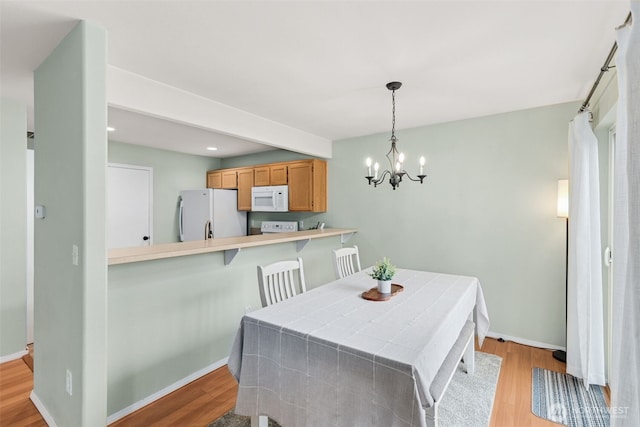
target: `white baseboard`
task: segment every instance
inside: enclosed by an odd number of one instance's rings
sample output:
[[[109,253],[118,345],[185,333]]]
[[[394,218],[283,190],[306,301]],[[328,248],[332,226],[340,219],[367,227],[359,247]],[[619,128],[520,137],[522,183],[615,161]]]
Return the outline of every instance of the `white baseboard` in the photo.
[[[485,335],[488,337],[494,338],[496,339],[501,338],[507,341],[512,341],[521,344],[534,347],[553,350],[559,350],[566,351],[566,347],[559,346],[551,344],[534,341],[517,337],[515,337],[503,334],[496,332],[490,331]]]
[[[0,356],[0,364],[22,358],[24,355],[28,354],[28,350],[24,350],[19,352],[12,354],[4,356]]]
[[[153,402],[178,389],[203,376],[227,364],[229,358],[224,358],[170,385],[147,397],[107,417],[107,424],[110,424],[136,411]]]
[[[30,395],[30,399],[42,417],[49,427],[58,427],[54,420],[48,412],[44,405],[32,389]]]

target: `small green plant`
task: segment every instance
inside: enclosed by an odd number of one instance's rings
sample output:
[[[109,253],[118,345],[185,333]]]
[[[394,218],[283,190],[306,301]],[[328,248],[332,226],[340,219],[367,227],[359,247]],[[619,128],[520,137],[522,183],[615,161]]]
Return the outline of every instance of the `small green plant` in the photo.
[[[396,271],[395,266],[391,264],[389,258],[385,257],[383,259],[377,262],[372,271],[369,275],[374,279],[384,281],[391,280],[394,275]]]

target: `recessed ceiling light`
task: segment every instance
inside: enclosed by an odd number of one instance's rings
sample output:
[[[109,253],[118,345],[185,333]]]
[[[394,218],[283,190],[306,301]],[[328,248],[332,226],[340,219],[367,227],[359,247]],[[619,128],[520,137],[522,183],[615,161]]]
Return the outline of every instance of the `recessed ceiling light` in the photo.
[[[107,129],[108,132],[112,132],[115,131],[115,128],[110,126],[108,126]]]
[[[207,150],[211,151],[215,151],[218,149],[215,147],[207,147]]]

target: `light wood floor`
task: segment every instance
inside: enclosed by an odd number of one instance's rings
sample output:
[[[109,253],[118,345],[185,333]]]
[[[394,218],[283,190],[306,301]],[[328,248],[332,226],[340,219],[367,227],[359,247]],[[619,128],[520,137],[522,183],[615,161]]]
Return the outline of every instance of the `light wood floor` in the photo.
[[[111,427],[184,426],[203,427],[233,407],[235,402],[237,386],[227,369],[223,367],[126,417],[112,424]],[[539,418],[531,413],[531,369],[537,367],[563,372],[566,366],[553,358],[550,351],[526,346],[510,342],[502,343],[492,339],[486,339],[480,351],[499,355],[503,360],[495,400],[491,423],[491,427],[555,427],[559,425]],[[25,426],[47,426],[29,399],[29,394],[33,386],[33,375],[23,360],[17,360],[0,365],[0,426],[20,427]]]

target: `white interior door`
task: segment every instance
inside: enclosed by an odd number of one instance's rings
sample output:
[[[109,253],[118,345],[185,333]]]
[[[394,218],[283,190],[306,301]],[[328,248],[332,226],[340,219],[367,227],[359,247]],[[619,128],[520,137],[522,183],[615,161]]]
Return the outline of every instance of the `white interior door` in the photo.
[[[151,245],[153,240],[152,229],[152,214],[153,172],[152,168],[139,166],[110,163],[108,167],[107,200],[107,220],[108,248],[118,248]]]

